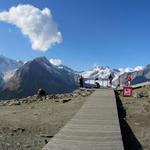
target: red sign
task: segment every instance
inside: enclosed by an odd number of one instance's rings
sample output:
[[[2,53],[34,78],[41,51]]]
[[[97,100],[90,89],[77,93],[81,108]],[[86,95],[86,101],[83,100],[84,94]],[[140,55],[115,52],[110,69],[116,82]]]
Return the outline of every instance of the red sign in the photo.
[[[123,96],[132,96],[132,87],[123,87]]]

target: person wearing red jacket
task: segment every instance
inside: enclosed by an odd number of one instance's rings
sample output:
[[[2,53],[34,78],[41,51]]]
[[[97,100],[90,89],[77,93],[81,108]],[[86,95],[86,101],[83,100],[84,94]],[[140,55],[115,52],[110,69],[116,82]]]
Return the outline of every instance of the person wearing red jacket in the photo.
[[[128,84],[130,87],[131,83],[131,78],[132,77],[128,76]]]

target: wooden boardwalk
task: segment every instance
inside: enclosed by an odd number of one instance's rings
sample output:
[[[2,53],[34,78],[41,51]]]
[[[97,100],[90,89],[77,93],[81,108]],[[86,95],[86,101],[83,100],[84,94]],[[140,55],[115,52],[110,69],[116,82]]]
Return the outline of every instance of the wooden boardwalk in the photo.
[[[42,148],[42,150],[124,150],[123,145],[120,128],[118,117],[116,102],[115,96],[114,95],[114,91],[111,89],[100,89],[95,91],[92,95],[88,97],[86,102],[83,105],[78,113],[61,129],[49,143]]]

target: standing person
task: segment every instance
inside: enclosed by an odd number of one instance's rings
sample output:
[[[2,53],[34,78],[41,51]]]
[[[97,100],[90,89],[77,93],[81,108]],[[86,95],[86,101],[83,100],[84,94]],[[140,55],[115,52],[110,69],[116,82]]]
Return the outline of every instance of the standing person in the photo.
[[[120,75],[118,78],[118,87],[120,87]]]
[[[109,80],[110,88],[112,86],[112,82],[113,78],[111,73],[109,76]]]
[[[81,76],[79,80],[80,88],[83,88],[83,77]]]
[[[132,85],[131,84],[131,78],[132,77],[128,76],[128,86]]]

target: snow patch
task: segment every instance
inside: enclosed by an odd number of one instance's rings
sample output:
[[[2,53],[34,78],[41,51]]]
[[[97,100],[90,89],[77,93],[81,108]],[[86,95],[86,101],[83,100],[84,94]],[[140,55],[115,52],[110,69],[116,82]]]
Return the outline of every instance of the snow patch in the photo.
[[[10,71],[4,73],[3,76],[3,80],[6,82],[11,78],[13,77],[17,69]]]

